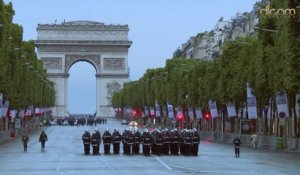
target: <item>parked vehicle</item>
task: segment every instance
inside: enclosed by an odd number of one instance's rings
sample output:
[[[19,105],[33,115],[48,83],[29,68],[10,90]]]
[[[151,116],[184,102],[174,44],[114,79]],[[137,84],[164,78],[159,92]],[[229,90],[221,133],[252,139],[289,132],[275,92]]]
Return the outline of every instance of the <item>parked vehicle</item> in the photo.
[[[126,120],[122,120],[121,123],[123,125],[128,125],[128,121]]]

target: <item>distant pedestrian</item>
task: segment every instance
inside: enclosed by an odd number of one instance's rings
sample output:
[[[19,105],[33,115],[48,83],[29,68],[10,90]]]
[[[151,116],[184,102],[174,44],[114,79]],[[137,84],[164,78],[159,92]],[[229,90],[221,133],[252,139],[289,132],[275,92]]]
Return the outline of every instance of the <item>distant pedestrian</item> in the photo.
[[[45,149],[45,143],[48,139],[46,134],[43,130],[42,133],[41,133],[39,138],[39,142],[41,142],[41,150],[44,151]]]
[[[258,138],[257,133],[256,135],[255,133],[251,135],[251,139],[253,148],[256,149],[257,148],[257,144]]]
[[[14,140],[16,136],[14,130],[11,130],[10,135],[10,140],[11,142],[14,141]]]
[[[238,137],[234,138],[233,143],[235,147],[235,155],[236,157],[240,157],[240,149],[241,141],[239,137],[237,136]]]
[[[24,151],[27,151],[27,144],[29,141],[29,137],[26,131],[24,130],[21,138],[22,140],[23,145],[24,149]]]

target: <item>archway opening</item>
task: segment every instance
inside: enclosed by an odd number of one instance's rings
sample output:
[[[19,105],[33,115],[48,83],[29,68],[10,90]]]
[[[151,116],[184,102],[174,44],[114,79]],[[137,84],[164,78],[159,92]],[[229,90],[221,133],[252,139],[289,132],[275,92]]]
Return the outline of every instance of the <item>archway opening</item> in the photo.
[[[70,67],[69,74],[70,75],[68,79],[68,110],[69,114],[91,114],[93,115],[96,111],[96,79],[95,75],[96,71],[92,64],[88,62],[84,61],[80,61],[75,63]]]

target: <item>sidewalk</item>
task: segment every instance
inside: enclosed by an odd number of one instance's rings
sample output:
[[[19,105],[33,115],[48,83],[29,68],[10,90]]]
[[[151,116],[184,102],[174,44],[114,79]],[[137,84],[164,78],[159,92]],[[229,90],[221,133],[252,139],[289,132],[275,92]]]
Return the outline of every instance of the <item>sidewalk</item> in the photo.
[[[23,130],[22,128],[20,129],[16,129],[15,133],[15,137],[13,138],[9,135],[11,135],[11,131],[8,131],[0,132],[0,144],[12,142],[17,139],[20,139],[21,134],[22,135]],[[31,134],[39,130],[40,128],[37,126],[29,129],[27,129],[29,133],[30,134]],[[42,128],[45,127],[44,125]]]
[[[261,150],[265,150],[277,152],[298,153],[300,153],[300,138],[284,138],[283,145],[283,149],[277,149],[276,146],[276,138],[278,137],[272,136],[258,136],[258,140],[257,149]],[[232,142],[234,138],[238,134],[230,134],[226,133],[222,134],[223,133],[205,132],[201,132],[200,130],[200,136],[201,140],[216,142],[222,144],[232,144]],[[242,143],[242,147],[245,147],[252,148],[251,136],[249,135],[241,135],[240,138]]]

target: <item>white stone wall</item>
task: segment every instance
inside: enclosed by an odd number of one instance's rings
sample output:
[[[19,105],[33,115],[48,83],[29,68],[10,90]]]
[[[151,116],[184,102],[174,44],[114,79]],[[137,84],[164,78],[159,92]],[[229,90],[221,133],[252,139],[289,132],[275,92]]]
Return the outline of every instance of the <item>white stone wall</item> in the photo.
[[[54,30],[39,30],[37,39],[40,40],[77,40],[96,41],[105,41],[124,40],[128,40],[128,32],[126,31],[116,31],[118,30],[112,31],[70,31],[58,30],[60,31]]]
[[[124,83],[129,81],[128,80],[127,78],[97,78],[97,100],[97,116],[100,117],[109,117],[114,116],[115,113],[112,107],[111,108],[111,103],[107,98],[107,86],[106,88],[107,83],[111,83],[115,81],[116,82],[123,86]]]

